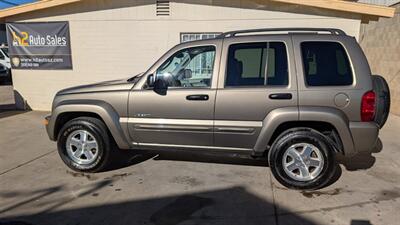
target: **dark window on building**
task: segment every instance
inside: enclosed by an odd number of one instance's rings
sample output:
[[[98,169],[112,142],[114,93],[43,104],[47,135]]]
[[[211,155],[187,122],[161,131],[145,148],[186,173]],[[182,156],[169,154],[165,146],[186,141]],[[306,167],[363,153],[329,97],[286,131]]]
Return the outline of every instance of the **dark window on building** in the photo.
[[[229,47],[227,72],[225,86],[255,86],[278,85],[288,85],[288,66],[286,48],[284,43],[280,42],[265,42],[261,43],[250,43],[234,44]]]
[[[336,86],[351,85],[353,81],[352,71],[350,65],[347,55],[342,45],[336,42],[303,42],[301,44],[304,72],[307,85],[312,86]]]
[[[198,40],[210,39],[215,38],[220,35],[222,34],[220,33],[181,33],[180,35],[180,39],[181,43],[186,42]]]

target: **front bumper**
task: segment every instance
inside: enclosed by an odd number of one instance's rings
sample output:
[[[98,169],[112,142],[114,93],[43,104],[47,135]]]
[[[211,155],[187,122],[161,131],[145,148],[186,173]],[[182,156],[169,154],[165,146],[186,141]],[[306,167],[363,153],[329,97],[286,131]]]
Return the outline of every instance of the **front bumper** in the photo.
[[[47,115],[46,115],[44,119],[44,124],[46,128],[46,131],[48,135],[50,140],[54,141],[56,140],[54,136],[54,123],[53,123],[51,114]]]
[[[370,152],[374,149],[376,145],[378,140],[379,130],[379,126],[374,122],[350,122],[350,129],[353,139],[354,146],[354,150],[357,152]]]

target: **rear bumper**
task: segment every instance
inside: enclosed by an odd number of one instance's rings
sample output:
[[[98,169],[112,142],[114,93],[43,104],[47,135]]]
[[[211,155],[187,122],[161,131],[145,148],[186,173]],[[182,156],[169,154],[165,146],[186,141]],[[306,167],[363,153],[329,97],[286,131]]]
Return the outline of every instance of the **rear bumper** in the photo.
[[[379,132],[379,126],[374,122],[350,122],[350,129],[352,136],[354,145],[354,149],[356,153],[359,152],[371,152],[377,144]]]

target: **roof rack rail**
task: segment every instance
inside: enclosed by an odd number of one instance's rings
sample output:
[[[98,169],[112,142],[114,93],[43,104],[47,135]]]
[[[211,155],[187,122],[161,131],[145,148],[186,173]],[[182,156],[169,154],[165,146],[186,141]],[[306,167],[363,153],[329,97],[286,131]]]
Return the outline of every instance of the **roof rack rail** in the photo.
[[[232,37],[237,35],[238,34],[250,33],[267,32],[285,32],[292,33],[292,31],[299,32],[305,31],[306,32],[328,32],[334,35],[346,35],[346,34],[343,30],[334,28],[264,28],[262,29],[255,29],[241,30],[226,32],[221,34],[220,37]]]

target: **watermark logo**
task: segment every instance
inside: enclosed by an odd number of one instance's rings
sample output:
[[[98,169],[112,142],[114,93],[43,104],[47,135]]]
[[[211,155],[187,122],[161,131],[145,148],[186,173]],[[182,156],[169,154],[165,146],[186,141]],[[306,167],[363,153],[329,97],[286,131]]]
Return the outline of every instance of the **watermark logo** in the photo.
[[[23,32],[16,33],[15,31],[12,31],[12,36],[13,38],[12,45],[17,47],[18,46],[52,46],[56,47],[57,46],[62,46],[60,47],[66,46],[67,42],[67,40],[65,36],[52,35],[47,35],[43,36],[39,34],[35,35],[31,35],[27,32],[23,31]]]
[[[20,36],[13,31],[12,33],[13,39],[12,45],[15,46],[27,46],[30,44],[27,41],[27,40],[29,36],[30,35],[26,32],[21,32],[21,36]]]
[[[14,67],[19,67],[20,66],[20,62],[21,62],[19,57],[12,57],[11,61],[12,61]]]

